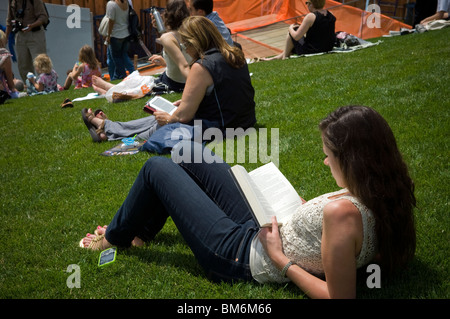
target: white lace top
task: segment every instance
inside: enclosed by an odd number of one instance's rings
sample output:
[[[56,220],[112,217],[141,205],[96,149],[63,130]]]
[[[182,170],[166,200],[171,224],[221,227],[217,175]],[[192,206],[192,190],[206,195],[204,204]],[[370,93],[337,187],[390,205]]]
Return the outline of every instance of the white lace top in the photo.
[[[354,197],[347,195],[342,195],[349,191],[343,189],[339,191],[322,195],[307,202],[300,206],[296,212],[280,228],[280,234],[283,244],[284,253],[289,259],[297,264],[306,271],[319,276],[324,274],[321,253],[322,225],[324,207],[330,202],[341,199],[348,199],[357,207],[361,214],[363,225],[363,239],[361,251],[356,258],[357,268],[369,263],[374,258],[376,251],[375,219],[371,211]],[[280,283],[289,281],[289,279],[282,276],[280,271],[273,264],[264,249],[256,235],[252,242],[250,254],[250,266],[253,278],[261,283],[268,282],[276,282]]]

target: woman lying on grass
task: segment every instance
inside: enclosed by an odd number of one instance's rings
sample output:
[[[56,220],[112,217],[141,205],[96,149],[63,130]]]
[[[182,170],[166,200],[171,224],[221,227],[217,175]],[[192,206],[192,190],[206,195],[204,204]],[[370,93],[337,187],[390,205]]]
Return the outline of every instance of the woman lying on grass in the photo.
[[[311,298],[356,298],[356,269],[374,261],[375,256],[385,274],[405,265],[413,257],[415,250],[415,231],[413,209],[415,203],[414,188],[390,127],[384,119],[373,109],[359,106],[350,106],[337,109],[319,124],[325,156],[324,164],[330,167],[331,173],[341,190],[322,195],[301,205],[291,219],[279,227],[275,217],[271,228],[264,228],[260,231],[229,172],[229,166],[220,159],[213,163],[185,163],[176,158],[154,157],[148,160],[140,172],[126,199],[108,226],[98,229],[95,235],[88,235],[80,241],[80,246],[93,249],[104,249],[114,245],[122,247],[133,245],[139,246],[155,237],[170,216],[208,276],[213,280],[255,280],[261,283],[292,281]],[[205,151],[198,143],[192,155]]]

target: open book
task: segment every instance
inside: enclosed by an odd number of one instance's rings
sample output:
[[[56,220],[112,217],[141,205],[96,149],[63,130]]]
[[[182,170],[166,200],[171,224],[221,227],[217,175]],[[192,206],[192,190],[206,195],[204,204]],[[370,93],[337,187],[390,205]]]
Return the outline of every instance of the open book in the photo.
[[[253,214],[255,219],[260,227],[270,227],[272,224],[271,217],[276,216],[279,224],[281,224],[303,204],[302,200],[290,183],[277,167],[271,162],[260,167],[248,173],[245,168],[239,165],[233,166],[230,170],[231,174],[247,202]]]

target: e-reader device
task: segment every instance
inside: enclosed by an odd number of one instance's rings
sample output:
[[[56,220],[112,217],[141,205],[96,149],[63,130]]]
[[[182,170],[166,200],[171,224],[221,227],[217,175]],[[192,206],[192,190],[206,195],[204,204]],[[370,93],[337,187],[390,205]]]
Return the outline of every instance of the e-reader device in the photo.
[[[172,102],[164,98],[159,96],[155,96],[155,97],[148,101],[145,106],[144,110],[148,112],[161,111],[163,111],[171,115],[172,115],[177,108]]]

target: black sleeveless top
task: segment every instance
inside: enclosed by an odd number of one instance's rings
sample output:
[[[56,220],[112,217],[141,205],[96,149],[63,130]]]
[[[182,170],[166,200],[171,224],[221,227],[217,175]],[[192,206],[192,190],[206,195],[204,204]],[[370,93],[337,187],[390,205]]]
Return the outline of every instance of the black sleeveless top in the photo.
[[[194,119],[202,119],[204,123],[215,122],[212,126],[219,127],[223,132],[227,128],[241,128],[245,129],[256,125],[254,94],[254,89],[252,85],[247,64],[238,69],[232,67],[228,65],[221,53],[216,48],[206,51],[204,57],[196,61],[208,70],[213,80],[214,86],[213,90],[208,90],[200,104]]]
[[[326,15],[321,14],[319,11],[314,12],[316,17],[315,21],[308,31],[304,39],[305,41],[303,48],[305,50],[304,54],[309,53],[315,53],[331,51],[332,50],[336,40],[335,33],[335,26],[336,18],[328,10]]]

